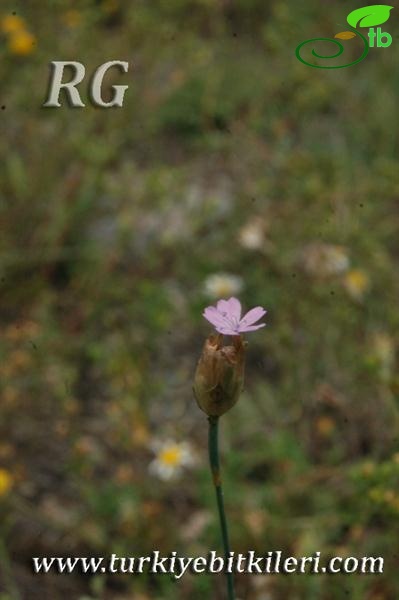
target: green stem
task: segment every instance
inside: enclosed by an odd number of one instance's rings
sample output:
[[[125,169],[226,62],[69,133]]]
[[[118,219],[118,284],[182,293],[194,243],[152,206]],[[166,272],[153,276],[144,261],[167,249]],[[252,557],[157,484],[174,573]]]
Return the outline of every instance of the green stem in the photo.
[[[21,600],[21,597],[14,579],[10,560],[6,545],[2,535],[0,533],[0,567],[3,572],[4,580],[5,587],[7,588],[10,595],[10,599],[15,600]]]
[[[221,483],[219,459],[218,440],[218,429],[219,417],[214,417],[210,416],[208,419],[209,423],[209,433],[208,442],[209,458],[213,481],[215,488],[218,510],[222,535],[223,544],[226,562],[230,554],[230,547],[227,523],[224,507],[222,486]],[[233,575],[230,573],[226,572],[228,597],[228,600],[234,600],[235,598]]]

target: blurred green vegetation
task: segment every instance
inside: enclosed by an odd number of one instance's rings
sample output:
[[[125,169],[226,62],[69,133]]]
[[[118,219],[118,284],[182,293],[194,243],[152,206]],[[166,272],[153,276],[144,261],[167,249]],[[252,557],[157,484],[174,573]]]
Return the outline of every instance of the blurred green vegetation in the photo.
[[[375,49],[356,67],[331,71],[307,68],[295,58],[295,47],[306,38],[335,35],[347,17],[342,3],[206,0],[96,1],[3,2],[1,9],[0,268],[1,357],[0,370],[0,502],[1,518],[0,586],[3,600],[122,599],[147,600],[224,598],[223,577],[188,575],[178,582],[159,576],[32,575],[31,556],[141,556],[157,549],[193,557],[221,547],[206,454],[207,422],[191,396],[192,374],[204,339],[210,330],[200,312],[235,285],[246,308],[260,304],[268,308],[268,328],[249,336],[246,390],[240,402],[222,421],[224,482],[234,551],[282,550],[297,557],[319,551],[325,556],[385,556],[384,575],[236,577],[239,598],[255,600],[395,600],[399,594],[397,558],[399,552],[398,333],[399,182],[397,109],[399,60],[396,37],[388,49]],[[123,109],[103,110],[87,104],[86,109],[43,109],[51,60],[83,61],[88,74],[105,60],[128,60],[131,66],[128,75],[110,73],[104,84],[129,82]],[[177,458],[185,442],[190,462],[180,470]],[[385,29],[393,34],[398,21],[394,10]],[[356,56],[356,39],[344,46]]]

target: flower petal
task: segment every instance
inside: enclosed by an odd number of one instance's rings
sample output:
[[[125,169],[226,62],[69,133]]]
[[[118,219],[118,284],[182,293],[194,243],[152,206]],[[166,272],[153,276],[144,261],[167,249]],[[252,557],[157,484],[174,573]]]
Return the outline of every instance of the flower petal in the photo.
[[[211,306],[209,307],[208,307],[204,310],[203,315],[210,323],[216,327],[217,326],[228,326],[228,322],[226,320],[215,307]]]
[[[227,302],[229,307],[229,312],[230,316],[239,321],[241,317],[241,310],[242,310],[240,301],[236,298],[235,297],[231,297]]]
[[[230,311],[229,302],[226,300],[222,300],[224,299],[217,301],[217,310],[224,316],[228,318],[230,315]]]
[[[241,318],[240,324],[245,325],[243,326],[251,325],[260,319],[265,315],[267,311],[260,306],[259,306],[252,309],[246,313],[242,319]]]
[[[266,326],[266,325],[264,322],[263,324],[247,326],[243,325],[239,325],[238,328],[237,327],[239,333],[254,331]]]
[[[236,336],[241,334],[240,333],[238,330],[237,330],[230,328],[232,327],[215,326],[216,330],[220,333],[224,335]]]

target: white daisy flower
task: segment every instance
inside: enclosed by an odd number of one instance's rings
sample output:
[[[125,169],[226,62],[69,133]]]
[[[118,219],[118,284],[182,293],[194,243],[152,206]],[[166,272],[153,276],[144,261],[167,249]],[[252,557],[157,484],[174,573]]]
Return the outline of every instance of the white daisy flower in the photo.
[[[193,466],[194,461],[194,457],[191,446],[185,442],[178,443],[172,440],[166,440],[162,442],[155,442],[152,446],[156,456],[149,466],[149,469],[152,474],[163,480],[170,480],[179,476],[185,467]]]
[[[215,273],[207,277],[204,283],[204,288],[205,292],[210,298],[217,299],[234,296],[238,295],[243,288],[243,281],[241,277],[226,273]]]
[[[239,231],[238,236],[238,240],[241,246],[249,250],[260,250],[264,246],[265,240],[265,225],[262,219],[258,218],[254,218],[246,223]]]
[[[321,277],[326,277],[345,273],[348,269],[350,265],[350,260],[346,248],[342,246],[318,242],[309,244],[305,247],[302,254],[302,258],[305,269],[309,274]]]

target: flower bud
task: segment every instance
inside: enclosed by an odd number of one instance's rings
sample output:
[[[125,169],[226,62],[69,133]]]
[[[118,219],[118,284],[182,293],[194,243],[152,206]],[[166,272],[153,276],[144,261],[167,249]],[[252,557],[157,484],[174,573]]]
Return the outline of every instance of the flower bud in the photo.
[[[245,347],[241,336],[233,336],[233,345],[223,346],[223,335],[211,335],[206,341],[195,372],[193,391],[199,407],[209,416],[220,416],[226,412],[236,403],[243,388],[245,356]]]

